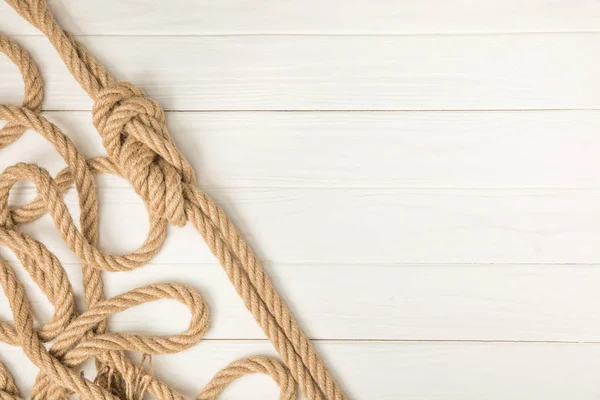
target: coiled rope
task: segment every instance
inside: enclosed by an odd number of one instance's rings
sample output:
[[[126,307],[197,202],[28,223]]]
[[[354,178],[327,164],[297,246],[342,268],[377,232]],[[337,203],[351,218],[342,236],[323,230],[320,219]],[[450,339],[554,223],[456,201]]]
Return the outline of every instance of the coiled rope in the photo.
[[[118,81],[71,35],[60,27],[44,0],[5,0],[24,18],[46,35],[75,79],[94,101],[93,120],[109,156],[86,160],[62,131],[40,114],[44,84],[38,69],[30,57],[18,44],[0,34],[0,48],[19,68],[25,81],[25,96],[21,106],[0,105],[0,120],[8,122],[0,131],[0,149],[14,142],[27,128],[37,132],[50,142],[68,165],[54,178],[44,169],[34,164],[19,163],[6,169],[0,176],[0,243],[11,249],[55,308],[54,317],[41,328],[35,327],[31,310],[22,285],[9,265],[0,259],[0,281],[14,316],[14,324],[0,322],[0,341],[20,347],[40,371],[32,392],[33,399],[66,400],[73,392],[86,399],[141,399],[146,392],[160,399],[183,399],[182,395],[155,376],[143,365],[135,365],[124,355],[124,351],[136,351],[148,356],[184,351],[200,341],[207,330],[209,317],[207,305],[197,291],[185,285],[162,283],[139,288],[112,298],[104,298],[101,271],[128,271],[148,263],[164,243],[168,223],[181,227],[189,222],[200,232],[212,252],[218,259],[238,293],[284,361],[266,357],[251,357],[234,362],[218,373],[199,395],[198,400],[216,399],[229,383],[245,374],[262,373],[270,375],[281,387],[281,399],[295,399],[297,384],[308,400],[342,400],[346,398],[268,278],[252,250],[219,206],[197,188],[194,171],[178,149],[168,130],[162,108],[135,85]],[[98,173],[118,174],[129,181],[146,204],[150,222],[148,237],[140,248],[127,255],[106,254],[98,248],[98,204],[94,176]],[[173,299],[187,306],[192,317],[188,329],[177,336],[151,336],[109,332],[105,322],[110,315],[158,299]],[[41,243],[17,230],[19,225],[36,219],[49,212],[66,243],[82,261],[86,311],[77,315],[72,288],[60,261]],[[38,192],[35,200],[22,207],[8,207],[9,192],[15,183],[23,180],[33,181]],[[75,224],[63,200],[63,193],[73,185],[77,189],[81,211],[79,230]],[[19,399],[19,393],[9,372],[0,363],[0,399]],[[89,358],[95,358],[98,373],[94,381],[87,380],[78,369]],[[53,341],[49,350],[44,344]]]

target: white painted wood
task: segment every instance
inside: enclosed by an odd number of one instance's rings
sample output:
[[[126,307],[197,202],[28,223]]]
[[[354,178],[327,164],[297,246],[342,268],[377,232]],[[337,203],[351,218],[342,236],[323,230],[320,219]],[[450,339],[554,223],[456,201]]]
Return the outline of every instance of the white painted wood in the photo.
[[[252,242],[276,284],[351,395],[355,399],[597,400],[600,325],[598,283],[600,279],[599,176],[596,172],[600,99],[599,2],[590,0],[472,1],[468,0],[283,2],[274,0],[144,1],[54,0],[53,5],[59,16],[119,78],[136,82],[168,109],[173,135],[200,175],[200,184],[220,202]],[[195,230],[171,228],[167,244],[150,266],[130,273],[105,275],[108,296],[154,281],[186,282],[201,291],[211,307],[212,326],[205,341],[186,353],[155,359],[156,372],[192,398],[219,368],[243,355],[274,353]],[[90,110],[91,102],[67,72],[48,42],[0,2],[3,33],[25,35],[18,38],[41,64],[48,90],[44,108],[50,110]],[[142,241],[147,227],[144,207],[130,187],[118,179],[101,177],[101,246],[108,251],[128,252]],[[184,329],[188,317],[185,308],[165,300],[111,317],[111,327],[119,331],[171,333]],[[44,141],[29,132],[18,144],[0,153],[0,169],[17,161],[36,161],[56,172],[63,165]],[[65,262],[79,301],[82,297],[81,274],[75,255],[61,242],[49,217],[22,228],[44,242]],[[89,112],[49,112],[88,156],[102,154],[99,136],[91,129]],[[0,344],[0,360],[10,366],[26,399],[36,372],[19,350]],[[255,376],[235,385],[223,398],[277,398],[275,384]],[[15,67],[3,58],[0,62],[0,102],[18,103],[23,88]],[[13,262],[42,321],[50,318],[51,308],[5,249],[0,254]],[[22,202],[34,194],[29,185],[20,185],[10,202]],[[0,294],[0,319],[11,319],[6,300]],[[72,191],[65,199],[77,218],[77,201]],[[268,110],[333,111],[339,112],[272,112]]]
[[[86,37],[82,40],[119,78],[135,82],[169,110],[327,110],[549,109],[600,108],[600,54],[597,50],[600,39],[599,34],[527,34],[523,35],[445,36],[316,36],[126,37],[102,36]],[[69,74],[51,46],[41,37],[26,37],[19,40],[34,53],[35,60],[43,60],[42,67],[48,90],[44,108],[61,110],[90,109],[91,102]],[[0,102],[18,102],[23,88],[15,67],[8,62],[0,62],[0,79],[4,84]]]
[[[557,400],[572,399],[597,400],[600,348],[598,344],[448,343],[343,343],[329,342],[316,344],[346,385],[352,398],[391,400],[403,399],[518,400],[538,399]],[[189,398],[194,398],[217,370],[242,356],[273,353],[268,342],[205,342],[181,354],[155,357],[154,369],[158,375],[171,383]],[[222,399],[241,399],[258,400],[279,398],[276,386],[266,377],[252,376],[237,382],[223,395]],[[0,344],[1,358],[14,373],[26,399],[37,371],[27,361],[20,351]]]
[[[478,0],[422,0],[418,1],[402,0],[356,0],[352,1],[332,0],[324,2],[316,0],[292,1],[264,0],[223,0],[217,1],[199,0],[124,0],[107,2],[100,0],[50,0],[63,26],[76,34],[163,35],[233,34],[312,34],[316,33],[339,34],[424,34],[480,32],[548,32],[597,31],[600,23],[600,6],[594,0],[529,0],[525,2],[517,0]],[[13,34],[36,34],[37,32],[18,17],[4,1],[0,6],[0,13],[7,16],[2,25],[3,31]]]
[[[600,192],[593,190],[473,190],[444,189],[235,189],[209,190],[243,231],[264,261],[278,263],[494,263],[600,263],[600,252],[596,244],[600,239],[598,203]],[[147,228],[147,215],[142,203],[132,189],[104,187],[100,189],[102,242],[107,250],[116,252],[131,251],[145,239]],[[183,263],[213,263],[213,259],[192,225],[172,229],[166,245],[155,261],[162,264]],[[65,261],[77,261],[60,238],[49,217],[23,229],[41,238]],[[75,195],[71,193],[66,200],[74,209],[77,204]],[[113,221],[128,221],[115,225]]]
[[[596,167],[600,146],[600,113],[596,111],[540,112],[477,112],[303,113],[243,112],[209,113],[169,113],[167,117],[170,129],[176,141],[197,172],[201,186],[219,187],[272,188],[290,187],[341,188],[525,188],[600,189],[600,174]],[[39,162],[56,174],[65,164],[53,148],[38,134],[29,132],[10,148],[0,152],[0,170],[19,161]],[[87,156],[104,154],[100,138],[92,125],[90,112],[51,112],[46,115],[61,127]],[[110,180],[111,187],[129,186],[124,180]]]
[[[537,341],[597,342],[600,337],[600,295],[597,290],[600,274],[599,266],[559,265],[362,265],[268,264],[268,271],[311,337],[320,340],[436,340]],[[107,296],[113,296],[135,288],[159,282],[185,283],[197,289],[208,302],[211,316],[210,329],[206,337],[214,340],[227,339],[266,339],[264,335],[235,292],[221,268],[213,264],[153,264],[129,273],[104,274]],[[128,310],[111,318],[111,329],[116,331],[153,332],[160,334],[173,334],[185,330],[190,316],[186,308],[173,301],[163,300]],[[39,321],[48,321],[53,312],[49,303],[21,267],[14,263],[15,270],[23,282]],[[81,268],[76,264],[66,264],[77,299],[83,299]],[[5,321],[13,318],[3,294],[0,303],[0,318]]]

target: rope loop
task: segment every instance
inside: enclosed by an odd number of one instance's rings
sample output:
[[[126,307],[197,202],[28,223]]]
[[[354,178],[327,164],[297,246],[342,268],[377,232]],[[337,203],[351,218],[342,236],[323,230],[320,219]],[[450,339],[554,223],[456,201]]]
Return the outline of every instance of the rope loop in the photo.
[[[280,388],[280,400],[297,400],[297,390],[296,385],[287,367],[278,360],[274,358],[262,356],[254,356],[235,361],[231,363],[216,374],[195,400],[217,400],[220,394],[234,381],[246,375],[258,373],[269,375],[277,384]]]
[[[0,284],[7,296],[14,317],[13,324],[0,323],[0,341],[21,346],[28,357],[42,371],[32,393],[32,399],[67,400],[73,392],[86,399],[109,400],[136,398],[147,392],[161,400],[183,400],[182,396],[143,367],[134,365],[125,355],[127,350],[150,354],[164,354],[188,349],[200,340],[208,325],[208,313],[200,296],[190,288],[174,284],[156,284],[107,299],[104,295],[101,271],[126,271],[145,265],[157,253],[165,239],[167,222],[181,227],[189,220],[204,238],[209,249],[219,261],[234,287],[282,358],[283,363],[264,358],[245,359],[232,364],[217,374],[200,399],[216,399],[227,384],[245,374],[258,372],[271,375],[281,387],[281,399],[290,400],[296,397],[295,386],[299,385],[307,400],[347,400],[346,396],[315,350],[293,315],[274,287],[253,251],[224,211],[197,187],[194,171],[171,137],[162,108],[135,85],[117,81],[81,43],[58,24],[46,0],[4,0],[47,37],[75,79],[94,101],[93,120],[109,156],[86,160],[63,132],[39,113],[43,93],[38,70],[27,54],[16,44],[0,36],[0,48],[20,69],[25,81],[25,100],[21,107],[0,105],[0,119],[9,122],[0,132],[0,148],[14,141],[26,129],[37,131],[50,142],[66,162],[67,167],[55,177],[36,165],[21,163],[6,169],[0,176],[0,244],[11,248],[35,282],[46,294],[56,311],[50,322],[38,329],[34,327],[34,317],[23,286],[9,265],[0,259]],[[98,202],[93,174],[99,172],[117,173],[127,179],[147,205],[150,221],[148,238],[138,250],[126,255],[105,254],[98,246]],[[170,337],[144,336],[110,332],[106,319],[119,310],[160,298],[176,299],[190,307],[192,318],[190,328],[180,335]],[[81,259],[86,311],[80,315],[74,310],[72,289],[62,265],[42,244],[18,232],[19,225],[36,219],[46,213],[50,213],[61,235],[72,251]],[[17,180],[29,180],[35,184],[38,197],[26,206],[9,209],[8,192]],[[81,210],[78,229],[61,195],[74,183]],[[0,399],[15,399],[18,395],[6,370],[0,366]],[[93,356],[100,376],[95,383],[80,375],[80,363]],[[44,343],[55,340],[49,351]]]
[[[0,52],[4,53],[19,69],[23,78],[24,84],[24,97],[21,105],[36,112],[40,111],[43,98],[43,82],[41,74],[37,66],[32,60],[29,54],[20,45],[0,33]],[[26,128],[15,122],[8,122],[4,127],[0,128],[0,149],[10,144],[20,137],[24,132]]]

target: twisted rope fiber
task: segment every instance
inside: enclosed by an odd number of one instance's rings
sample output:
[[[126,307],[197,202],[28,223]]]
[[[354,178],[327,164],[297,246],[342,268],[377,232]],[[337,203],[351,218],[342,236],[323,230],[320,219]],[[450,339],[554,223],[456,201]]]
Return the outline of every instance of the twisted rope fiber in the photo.
[[[0,148],[12,143],[27,129],[35,130],[50,142],[67,163],[67,167],[54,178],[37,165],[20,163],[5,170],[0,176],[0,242],[12,249],[55,308],[55,314],[48,324],[36,330],[23,288],[8,265],[0,261],[0,279],[14,315],[14,326],[0,323],[0,340],[21,346],[40,372],[33,391],[33,398],[67,399],[71,391],[91,399],[138,398],[146,391],[161,399],[181,399],[180,395],[141,365],[136,366],[124,356],[124,349],[151,355],[183,351],[198,342],[208,328],[208,310],[201,297],[193,289],[180,285],[168,284],[150,285],[110,299],[104,299],[101,271],[127,271],[146,264],[158,251],[165,240],[167,223],[182,226],[188,221],[195,226],[220,262],[237,291],[281,356],[285,365],[271,358],[253,357],[232,363],[216,375],[199,396],[201,400],[215,399],[228,383],[245,374],[258,372],[271,375],[280,386],[282,399],[296,398],[296,381],[308,399],[342,400],[346,398],[264,272],[254,253],[219,206],[196,187],[194,171],[178,149],[168,130],[163,109],[134,85],[118,81],[73,37],[59,26],[44,0],[6,0],[18,13],[47,36],[74,77],[94,101],[93,120],[109,156],[86,160],[59,128],[39,114],[43,91],[39,72],[29,56],[14,42],[0,35],[0,48],[20,69],[25,81],[25,99],[20,107],[0,105],[0,119],[8,122],[0,131]],[[98,204],[93,174],[102,173],[119,174],[129,181],[146,204],[149,213],[150,227],[147,239],[139,249],[127,255],[108,255],[98,248]],[[113,313],[159,298],[173,298],[189,307],[192,318],[189,329],[182,334],[170,337],[142,336],[107,332],[106,319]],[[37,219],[46,212],[50,213],[63,239],[82,261],[87,311],[78,316],[74,310],[72,289],[59,261],[41,243],[14,230],[21,224]],[[8,208],[9,189],[19,180],[31,180],[39,192],[35,200],[23,207]],[[74,184],[78,193],[81,211],[79,230],[76,226],[62,198],[62,193]],[[0,370],[0,395],[7,399],[19,395],[3,366]],[[95,357],[99,374],[93,383],[78,373],[80,365],[90,357]],[[55,340],[49,351],[43,342]]]
[[[34,128],[50,141],[64,158],[69,167],[57,175],[58,183],[43,169],[35,165],[20,163],[5,170],[0,176],[0,240],[15,252],[34,279],[50,300],[65,299],[67,319],[57,330],[45,335],[47,340],[56,339],[50,353],[43,346],[43,331],[47,326],[36,332],[33,327],[33,319],[22,286],[6,263],[0,262],[0,279],[14,314],[15,328],[5,322],[1,325],[4,336],[0,340],[13,344],[20,344],[31,359],[42,370],[33,391],[33,398],[44,399],[48,398],[67,399],[70,390],[88,398],[132,398],[132,395],[116,397],[102,385],[89,382],[72,369],[91,356],[97,355],[101,365],[108,365],[119,373],[131,393],[131,386],[144,388],[159,398],[183,398],[179,394],[128,361],[117,350],[141,351],[147,354],[171,353],[188,348],[202,338],[208,326],[208,310],[196,291],[179,285],[157,285],[139,289],[97,304],[79,317],[74,317],[71,287],[58,260],[39,242],[13,229],[17,223],[28,222],[42,215],[45,209],[49,209],[66,241],[77,254],[91,253],[92,265],[99,268],[104,261],[109,266],[120,266],[122,270],[127,270],[137,263],[142,265],[156,253],[165,238],[166,224],[164,220],[156,229],[157,233],[149,238],[138,252],[138,257],[124,256],[108,257],[82,239],[62,199],[61,193],[73,184],[73,180],[79,176],[76,186],[82,192],[92,185],[91,175],[95,172],[118,172],[118,168],[109,159],[97,158],[86,162],[59,129],[41,116],[22,108],[0,105],[0,117],[23,128]],[[109,315],[129,307],[159,298],[175,298],[189,306],[193,316],[189,331],[174,337],[145,337],[123,334],[90,335],[91,329],[103,323]],[[8,206],[9,191],[16,182],[27,178],[37,185],[39,197],[27,206],[11,210]],[[14,391],[7,384],[1,395],[14,398]],[[13,382],[4,367],[0,372],[4,381]],[[95,209],[86,205],[95,201],[82,203],[82,214]],[[87,215],[82,215],[82,222],[92,220]],[[66,314],[57,312],[52,321],[59,320],[58,316]],[[45,271],[54,271],[52,277]],[[145,379],[146,385],[137,385]]]

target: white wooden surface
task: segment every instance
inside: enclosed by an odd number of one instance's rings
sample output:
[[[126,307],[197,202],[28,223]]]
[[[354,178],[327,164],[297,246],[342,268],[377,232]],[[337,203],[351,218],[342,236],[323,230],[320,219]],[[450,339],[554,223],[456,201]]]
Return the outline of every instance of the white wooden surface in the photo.
[[[424,0],[415,2],[392,0],[354,0],[341,3],[337,0],[324,2],[318,0],[292,1],[257,0],[174,0],[167,2],[160,0],[128,0],[116,1],[107,6],[104,0],[48,0],[59,13],[58,18],[65,27],[77,34],[98,35],[148,35],[167,34],[171,35],[296,33],[307,34],[319,33],[334,34],[425,34],[512,32],[574,32],[599,30],[600,14],[595,0],[578,0],[576,4],[569,0],[530,0],[526,2],[516,0],[494,1],[454,0],[450,1]],[[0,10],[11,16],[3,24],[3,30],[13,34],[36,34],[35,30],[13,17],[14,13],[6,4],[1,3]]]
[[[131,36],[89,36],[82,39],[98,57],[122,79],[134,80],[169,110],[189,111],[194,110],[456,110],[589,109],[600,108],[600,82],[595,78],[600,67],[599,35],[594,33],[550,34],[533,33],[521,35],[427,35],[373,36],[337,35]],[[91,101],[69,74],[44,37],[21,37],[21,42],[42,61],[49,94],[44,104],[50,110],[91,110]],[[0,100],[12,99],[21,90],[21,83],[14,78],[16,67],[3,62],[0,74],[7,88]]]
[[[259,252],[279,288],[353,398],[390,400],[493,399],[599,400],[600,361],[600,174],[597,161],[600,153],[600,3],[594,0],[495,0],[261,1],[131,0],[53,0],[52,5],[67,28],[74,31],[117,76],[138,83],[166,107],[171,131],[198,173],[201,185],[222,204]],[[187,352],[154,360],[155,371],[192,398],[219,368],[240,356],[273,351],[197,234],[190,228],[172,229],[167,244],[150,266],[130,273],[105,275],[110,296],[153,281],[187,282],[202,292],[211,306],[212,326],[206,341]],[[34,54],[47,80],[46,115],[63,127],[87,156],[103,154],[100,139],[91,126],[89,101],[44,39],[2,2],[0,6],[0,31],[13,35]],[[119,253],[141,244],[147,229],[145,209],[131,188],[118,178],[100,176],[102,247]],[[186,310],[168,300],[125,312],[111,320],[113,330],[176,332],[186,327]],[[0,169],[19,161],[37,161],[56,173],[63,165],[50,146],[30,131],[16,144],[1,152]],[[76,257],[62,243],[48,217],[23,228],[46,243],[62,259],[80,297],[81,275]],[[264,377],[244,378],[224,394],[223,399],[277,399],[276,386]],[[25,394],[30,389],[36,372],[20,351],[0,344],[0,360],[7,363]],[[19,103],[22,89],[15,67],[3,58],[0,63],[0,102]],[[39,318],[47,320],[53,310],[8,252],[2,252],[24,279]],[[34,194],[26,182],[15,189],[13,201],[23,202]],[[11,318],[4,297],[0,298],[0,318]],[[77,216],[75,193],[67,193],[66,200]]]

